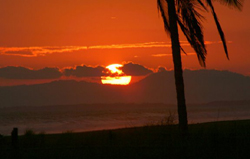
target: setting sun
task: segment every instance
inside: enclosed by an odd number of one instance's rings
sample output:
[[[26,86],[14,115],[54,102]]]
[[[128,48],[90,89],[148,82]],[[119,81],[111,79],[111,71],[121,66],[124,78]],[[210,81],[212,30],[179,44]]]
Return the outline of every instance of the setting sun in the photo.
[[[106,68],[110,70],[112,74],[113,73],[118,73],[116,74],[121,75],[123,73],[122,70],[118,69],[120,68],[124,65],[118,64],[112,64],[106,67]]]
[[[111,73],[111,76],[102,76],[101,78],[102,84],[106,84],[119,85],[128,85],[130,82],[132,78],[133,77],[129,76],[123,75],[123,72],[120,68],[124,65],[118,64],[112,64],[106,67]]]

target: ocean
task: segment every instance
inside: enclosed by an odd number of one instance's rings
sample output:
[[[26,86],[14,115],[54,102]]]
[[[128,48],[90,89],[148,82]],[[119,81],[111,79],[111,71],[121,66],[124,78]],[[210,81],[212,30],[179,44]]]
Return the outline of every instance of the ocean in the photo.
[[[24,134],[27,130],[31,130],[37,133],[44,133],[48,134],[52,133],[75,132],[80,132],[98,130],[112,129],[132,127],[143,126],[158,124],[169,124],[178,123],[178,121],[176,105],[166,104],[151,104],[147,103],[139,104],[129,104],[116,103],[112,104],[89,104],[69,105],[47,106],[33,106],[11,107],[0,108],[0,135],[10,135],[13,128],[17,127],[19,131],[19,134]],[[187,107],[189,125],[190,124],[215,121],[234,120],[250,119],[250,107],[249,102],[213,102],[215,103],[201,104],[188,104]],[[166,122],[166,118],[171,119],[171,122]]]

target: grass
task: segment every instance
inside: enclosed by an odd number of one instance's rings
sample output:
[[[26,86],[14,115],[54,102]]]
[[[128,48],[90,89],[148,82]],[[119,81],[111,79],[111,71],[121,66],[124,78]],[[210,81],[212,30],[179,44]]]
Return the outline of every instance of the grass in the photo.
[[[55,159],[68,158],[89,158],[94,159],[99,158],[132,159],[149,158],[160,159],[165,158],[182,159],[225,159],[234,159],[249,158],[250,156],[249,148],[250,144],[250,120],[243,120],[241,121],[235,121],[215,122],[189,125],[189,135],[186,137],[182,137],[179,133],[177,125],[157,125],[140,127],[111,130],[77,133],[70,131],[59,134],[36,134],[19,136],[18,145],[17,149],[11,148],[11,137],[7,136],[0,137],[0,159],[11,158],[51,158]]]

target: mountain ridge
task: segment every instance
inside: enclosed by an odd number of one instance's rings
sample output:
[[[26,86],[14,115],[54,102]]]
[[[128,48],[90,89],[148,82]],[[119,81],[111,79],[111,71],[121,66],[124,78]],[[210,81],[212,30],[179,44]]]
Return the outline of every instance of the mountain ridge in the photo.
[[[174,80],[173,71],[161,71],[163,72],[154,73],[137,82],[127,86],[111,85],[105,85],[83,81],[66,80],[64,81],[55,81],[48,83],[32,85],[8,86],[0,87],[0,107],[17,106],[30,106],[70,104],[80,104],[84,103],[88,104],[95,103],[157,103],[176,104],[176,97]],[[185,70],[184,73],[186,97],[187,103],[206,103],[216,101],[227,101],[250,100],[250,77],[227,71],[207,70]]]

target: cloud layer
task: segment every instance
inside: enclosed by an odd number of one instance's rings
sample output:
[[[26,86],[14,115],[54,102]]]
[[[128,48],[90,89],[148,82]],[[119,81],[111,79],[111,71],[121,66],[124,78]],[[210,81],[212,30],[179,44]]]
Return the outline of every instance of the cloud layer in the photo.
[[[16,56],[31,57],[44,56],[48,54],[59,53],[64,53],[68,52],[69,53],[75,51],[83,50],[102,49],[121,49],[140,48],[167,48],[171,47],[171,43],[169,42],[146,42],[144,43],[124,44],[116,44],[106,45],[86,46],[52,46],[32,47],[0,47],[0,55],[9,55]],[[221,43],[221,41],[206,41],[205,44],[209,45],[214,44]],[[186,41],[181,41],[181,45],[184,46],[190,46],[188,42]]]
[[[48,68],[48,67],[41,69],[35,70],[24,67],[18,66],[19,67],[13,66],[9,66],[0,68],[0,78],[7,79],[57,79],[63,76],[70,77],[75,77],[79,78],[84,77],[94,77],[109,76],[113,76],[116,74],[111,74],[105,67],[99,66],[94,67],[83,65],[81,66],[77,66],[73,68],[66,68],[62,70],[58,68]],[[153,73],[153,71],[141,65],[132,63],[125,63],[123,67],[119,68],[125,73],[121,75],[142,76],[147,75],[151,73]]]
[[[19,67],[10,66],[6,67],[0,68],[0,76],[1,78],[10,79],[53,79],[60,78],[62,75],[58,68],[45,68],[38,70],[33,70],[23,67]]]
[[[94,67],[89,67],[85,65],[81,66],[77,66],[76,68],[64,69],[64,75],[67,76],[84,77],[99,77],[104,75],[105,69],[105,68],[100,66]]]
[[[125,65],[121,68],[123,72],[127,75],[136,76],[143,76],[147,75],[151,73],[153,73],[153,71],[141,65],[132,63],[126,63],[128,64],[123,64]]]

